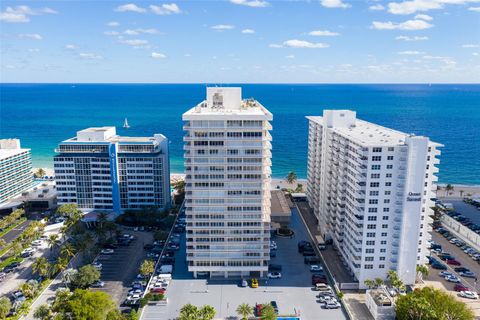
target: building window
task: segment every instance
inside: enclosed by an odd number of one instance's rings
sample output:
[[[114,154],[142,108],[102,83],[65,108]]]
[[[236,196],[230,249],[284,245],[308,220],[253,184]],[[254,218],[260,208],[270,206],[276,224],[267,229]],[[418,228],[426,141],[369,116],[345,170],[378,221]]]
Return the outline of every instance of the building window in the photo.
[[[387,173],[386,176],[386,178],[391,178],[392,176],[392,174],[391,173]]]
[[[383,220],[385,221],[389,220],[389,217],[387,216],[383,216]]]
[[[387,251],[385,250],[387,249],[384,248],[380,249],[381,254],[382,253],[385,253]]]
[[[372,257],[365,257],[365,261],[366,261],[370,262],[374,260],[374,258]]]
[[[382,152],[382,148],[378,147],[374,147],[372,151],[378,153],[378,152]]]
[[[386,245],[387,243],[386,239],[385,241],[384,239],[382,242],[381,240],[381,245]]]
[[[379,195],[379,191],[370,191],[369,194],[371,196],[378,196]]]
[[[364,269],[373,269],[373,264],[368,264],[364,266]]]
[[[371,178],[373,179],[377,179],[380,178],[380,174],[371,174]]]
[[[370,185],[370,187],[379,187],[379,182],[371,182]]]
[[[393,169],[393,165],[387,165],[387,169]]]
[[[383,208],[383,212],[389,212],[389,208]]]
[[[380,264],[379,267],[379,269],[381,269],[385,268],[385,265],[384,264]]]
[[[369,240],[370,241],[366,241],[366,245],[375,245],[375,241]]]
[[[378,204],[378,200],[376,199],[370,199],[369,202],[369,204]]]
[[[371,168],[373,170],[380,170],[381,169],[381,165],[372,165]]]
[[[387,156],[387,160],[392,160],[395,158],[392,156]]]
[[[381,161],[381,156],[372,156],[372,161]]]
[[[391,191],[385,191],[384,195],[385,194],[386,195],[390,195],[391,193]]]
[[[366,248],[365,253],[369,254],[373,254],[375,249],[367,249]]]
[[[377,212],[377,208],[369,208],[368,211],[370,213],[372,213]]]
[[[393,184],[391,182],[387,182],[386,181],[385,186],[390,186]]]
[[[377,221],[377,217],[375,216],[368,216],[367,220],[370,221]]]

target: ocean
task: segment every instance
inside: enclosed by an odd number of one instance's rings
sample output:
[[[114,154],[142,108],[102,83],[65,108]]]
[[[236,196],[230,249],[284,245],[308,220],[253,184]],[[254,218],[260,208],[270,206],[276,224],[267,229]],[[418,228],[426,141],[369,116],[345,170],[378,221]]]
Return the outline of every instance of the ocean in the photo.
[[[290,171],[295,171],[300,178],[306,178],[308,128],[307,115],[321,115],[324,109],[351,109],[356,111],[358,118],[409,133],[428,136],[434,141],[444,145],[440,159],[439,182],[472,185],[480,185],[480,85],[442,84],[425,85],[421,84],[227,84],[242,86],[244,98],[254,97],[273,113],[273,177],[282,178]],[[119,135],[146,136],[161,132],[170,139],[171,172],[183,172],[182,127],[181,114],[204,99],[206,86],[202,84],[0,84],[0,138],[20,138],[23,147],[31,148],[34,167],[53,167],[54,149],[58,143],[75,135],[76,131],[93,126],[116,126]],[[130,129],[122,129],[124,118],[128,118]]]

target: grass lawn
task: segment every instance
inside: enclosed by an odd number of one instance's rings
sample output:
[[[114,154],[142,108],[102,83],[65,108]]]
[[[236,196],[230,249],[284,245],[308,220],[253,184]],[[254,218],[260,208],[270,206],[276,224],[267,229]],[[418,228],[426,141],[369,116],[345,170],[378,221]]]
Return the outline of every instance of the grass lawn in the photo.
[[[2,231],[0,233],[0,237],[2,237],[16,227],[20,224],[27,220],[27,218],[26,217],[22,217],[19,219],[14,223],[13,224]]]

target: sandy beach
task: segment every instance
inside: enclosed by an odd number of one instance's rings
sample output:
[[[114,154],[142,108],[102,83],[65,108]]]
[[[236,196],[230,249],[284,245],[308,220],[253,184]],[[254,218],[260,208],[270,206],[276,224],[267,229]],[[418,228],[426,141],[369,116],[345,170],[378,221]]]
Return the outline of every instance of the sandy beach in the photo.
[[[462,198],[468,196],[474,198],[480,197],[480,186],[474,185],[470,185],[452,184],[454,189],[448,192],[448,195],[445,189],[446,184],[438,184],[437,197],[442,198],[451,198],[449,199]],[[307,181],[306,179],[299,179],[292,184],[290,184],[284,179],[272,178],[272,189],[276,189],[278,185],[281,188],[296,189],[298,184],[303,184],[303,189],[305,192]],[[171,173],[171,180],[173,181],[185,178],[185,174],[181,173]],[[43,168],[48,176],[53,176],[54,172],[53,168]],[[33,171],[34,172],[38,170],[38,168],[34,168]]]

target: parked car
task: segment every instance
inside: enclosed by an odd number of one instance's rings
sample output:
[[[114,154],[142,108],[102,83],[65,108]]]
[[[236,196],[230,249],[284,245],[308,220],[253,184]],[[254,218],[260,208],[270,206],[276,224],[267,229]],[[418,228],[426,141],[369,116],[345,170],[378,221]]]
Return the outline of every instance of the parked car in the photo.
[[[282,266],[278,264],[269,264],[268,269],[269,272],[276,271],[278,272],[282,271]]]
[[[282,277],[282,274],[279,272],[269,272],[267,276],[268,278],[273,279],[278,279]]]
[[[248,283],[246,279],[242,279],[240,285],[242,287],[248,287]]]
[[[105,283],[102,281],[99,280],[95,282],[90,286],[96,288],[100,288],[104,287]]]
[[[463,277],[470,278],[476,278],[476,274],[474,272],[468,271],[464,271],[466,272],[460,272],[459,275]]]
[[[440,270],[447,270],[447,266],[443,265],[445,264],[439,263],[433,263],[431,264],[432,268]]]
[[[316,255],[313,249],[307,249],[309,250],[304,250],[303,252],[303,256],[305,257],[310,256],[314,256]]]
[[[114,252],[114,250],[112,249],[103,249],[99,252],[102,254],[107,254],[105,255],[113,254]]]
[[[304,258],[304,263],[307,264],[311,264],[309,265],[315,264],[319,264],[321,262],[319,258],[315,256],[308,256]]]
[[[92,262],[92,266],[93,266],[99,270],[101,271],[103,266],[102,263],[101,263],[97,261],[93,261],[95,262]]]
[[[454,276],[454,274],[450,272],[446,271],[441,271],[440,273],[439,271],[439,276],[445,277],[448,276]]]
[[[318,265],[311,265],[310,267],[310,271],[313,272],[323,271],[323,267]]]
[[[461,264],[460,262],[454,259],[450,259],[452,260],[446,260],[446,263],[450,265],[455,265],[460,266]]]
[[[468,268],[464,267],[455,267],[454,270],[456,272],[463,272],[470,271]]]
[[[32,241],[31,245],[34,246],[41,246],[43,243],[43,241],[38,239],[39,240],[36,240]]]
[[[18,262],[14,262],[12,263],[11,263],[5,267],[4,266],[3,272],[5,273],[9,273],[16,270],[20,265],[20,263]]]
[[[274,310],[277,315],[278,313],[278,306],[276,301],[271,301],[270,303]]]
[[[315,285],[315,289],[316,291],[325,292],[331,292],[332,290],[332,288],[328,285],[324,283],[319,283]]]
[[[454,289],[454,290],[458,292],[464,291],[468,291],[471,290],[467,287],[461,284],[455,284]]]
[[[475,300],[479,298],[478,294],[476,292],[468,291],[461,291],[458,295],[464,298],[471,299],[475,299]]]
[[[458,277],[454,276],[446,276],[445,279],[446,280],[450,282],[456,283],[460,283],[460,279],[459,281]]]
[[[337,309],[341,307],[340,303],[338,301],[334,300],[330,301],[329,301],[323,306],[327,309]]]

